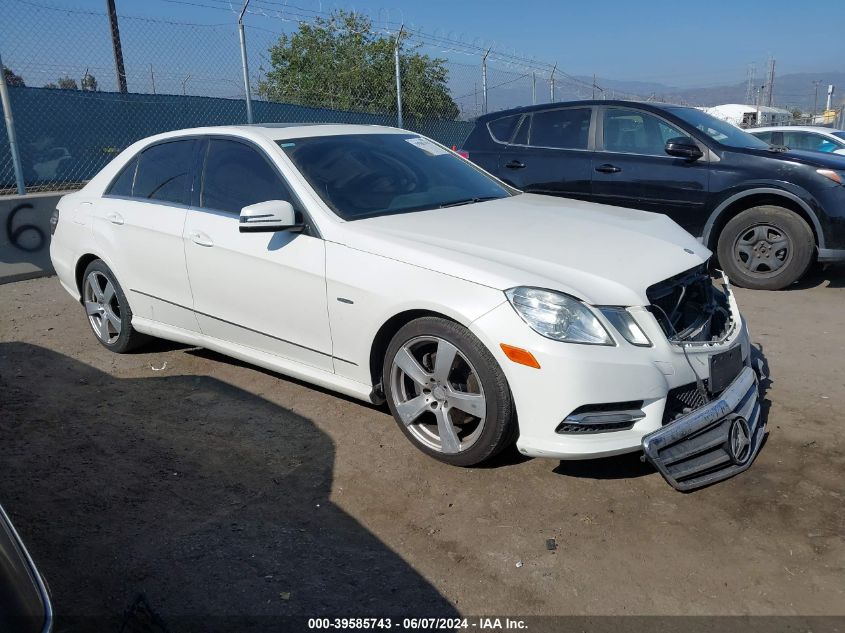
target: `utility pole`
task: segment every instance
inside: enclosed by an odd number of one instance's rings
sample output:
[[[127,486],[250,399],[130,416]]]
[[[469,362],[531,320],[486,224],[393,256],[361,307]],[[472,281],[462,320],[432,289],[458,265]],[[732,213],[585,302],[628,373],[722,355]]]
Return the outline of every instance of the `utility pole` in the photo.
[[[402,24],[396,38],[394,46],[395,77],[397,98],[397,127],[403,128],[402,96],[401,85],[400,62],[400,42],[404,28],[404,24]]]
[[[595,100],[596,96],[595,91],[596,93],[596,75],[594,72],[593,76],[592,87],[592,99]]]
[[[16,137],[15,128],[8,89],[2,63],[2,59],[0,59],[0,90],[0,101],[4,115],[5,123],[17,188],[17,193],[21,195],[25,194],[25,184],[19,150]]]
[[[487,58],[491,50],[489,47],[484,54],[482,60],[482,103],[483,113],[486,114],[488,110],[488,101],[487,78]]]
[[[532,70],[532,104],[536,104],[537,103],[536,98],[536,72]]]
[[[156,94],[155,77],[154,78],[153,66],[151,62],[150,67],[150,75],[152,91],[152,94]]]
[[[113,50],[114,55],[118,90],[121,93],[127,93],[127,84],[121,43],[119,31],[117,14],[115,6],[115,0],[106,0],[107,5],[107,9],[110,25]]]
[[[253,116],[247,57],[245,34],[243,19],[250,0],[245,0],[238,20],[238,24],[240,47],[243,75],[245,94],[245,100],[247,119],[248,124],[253,124]]]
[[[818,96],[818,92],[820,84],[822,83],[821,80],[816,80],[812,82],[814,86],[814,104],[812,112],[812,115],[810,123],[814,124],[817,111]]]
[[[767,91],[766,96],[766,102],[767,106],[771,107],[773,103],[773,89],[775,77],[775,60],[773,56],[770,60],[769,76],[766,88]]]
[[[554,104],[555,98],[555,86],[554,75],[556,68],[556,62],[552,69],[550,77],[550,102]]]

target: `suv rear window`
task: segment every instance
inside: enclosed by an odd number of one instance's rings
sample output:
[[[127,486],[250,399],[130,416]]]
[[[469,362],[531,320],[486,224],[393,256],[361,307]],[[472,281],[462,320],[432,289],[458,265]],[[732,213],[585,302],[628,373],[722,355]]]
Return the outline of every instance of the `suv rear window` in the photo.
[[[514,131],[519,120],[522,115],[518,114],[501,118],[488,122],[487,126],[494,140],[504,143],[508,143],[511,139]]]
[[[552,110],[534,113],[530,131],[529,146],[542,147],[568,149],[587,149],[591,112],[591,108],[571,108]]]

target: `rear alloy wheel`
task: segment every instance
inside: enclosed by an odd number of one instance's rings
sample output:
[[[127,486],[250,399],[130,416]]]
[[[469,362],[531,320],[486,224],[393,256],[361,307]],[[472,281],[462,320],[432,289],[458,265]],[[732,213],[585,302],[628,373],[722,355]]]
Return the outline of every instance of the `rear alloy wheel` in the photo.
[[[125,295],[110,269],[102,260],[94,260],[84,271],[82,286],[82,300],[89,323],[98,341],[109,350],[118,353],[129,351],[146,340],[146,336],[134,330],[132,326],[132,313]]]
[[[393,338],[387,352],[383,375],[388,404],[399,426],[415,446],[439,460],[456,465],[469,466],[479,463],[495,455],[513,439],[515,424],[510,392],[503,374],[492,355],[475,336],[458,324],[441,318],[427,317],[407,323]]]
[[[785,288],[799,279],[807,270],[812,262],[815,245],[812,232],[804,219],[786,208],[772,206],[761,206],[744,211],[729,221],[721,233],[717,247],[719,263],[733,281],[740,286],[753,289],[775,290]]]

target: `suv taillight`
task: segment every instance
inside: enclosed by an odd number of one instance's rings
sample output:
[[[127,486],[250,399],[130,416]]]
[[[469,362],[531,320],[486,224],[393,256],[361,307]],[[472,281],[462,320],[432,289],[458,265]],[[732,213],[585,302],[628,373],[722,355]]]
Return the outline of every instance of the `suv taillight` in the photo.
[[[49,220],[50,232],[51,235],[54,235],[59,221],[59,210],[57,207],[52,213]]]

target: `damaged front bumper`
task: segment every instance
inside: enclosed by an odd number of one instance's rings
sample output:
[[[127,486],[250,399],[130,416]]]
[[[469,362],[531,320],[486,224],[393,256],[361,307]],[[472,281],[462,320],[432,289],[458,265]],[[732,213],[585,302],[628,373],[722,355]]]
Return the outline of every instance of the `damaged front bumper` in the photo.
[[[749,467],[760,450],[765,434],[765,422],[761,415],[757,375],[751,367],[746,366],[724,391],[704,405],[643,437],[642,446],[645,457],[676,490],[689,491],[721,481],[744,471]]]

